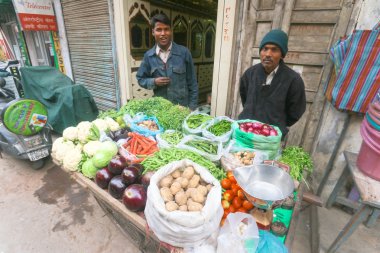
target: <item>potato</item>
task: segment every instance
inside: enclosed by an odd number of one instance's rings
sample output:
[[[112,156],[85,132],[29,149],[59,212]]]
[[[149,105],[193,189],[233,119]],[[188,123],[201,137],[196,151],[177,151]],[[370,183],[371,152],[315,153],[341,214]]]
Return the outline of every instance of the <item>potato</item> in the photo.
[[[188,211],[188,209],[187,205],[181,205],[179,208],[180,211]]]
[[[160,193],[162,197],[165,202],[172,201],[174,197],[169,188],[168,187],[164,187],[160,189]]]
[[[167,202],[165,206],[168,211],[173,211],[178,210],[179,206],[173,201],[169,201],[171,202]]]
[[[170,175],[168,175],[166,176],[160,180],[160,186],[163,187],[170,187],[170,185],[171,185],[173,181],[173,177]]]
[[[205,197],[197,188],[196,190],[191,192],[191,199],[195,202],[200,203],[204,203],[205,199]]]
[[[181,173],[179,169],[177,169],[171,173],[171,176],[175,179],[181,176]]]
[[[205,196],[206,194],[207,196],[208,191],[206,186],[200,185],[196,188],[196,189]]]
[[[191,211],[201,211],[203,207],[203,205],[199,203],[195,202],[193,202],[189,205],[188,206],[188,210]]]
[[[186,167],[182,174],[182,177],[187,178],[189,181],[192,178],[195,172],[193,167],[191,166],[187,166],[189,167]]]
[[[188,188],[185,193],[186,193],[186,195],[188,198],[191,197],[191,192],[196,190],[196,188]]]
[[[179,206],[184,205],[187,203],[187,197],[185,193],[186,192],[181,191],[179,192],[175,195],[175,201]]]
[[[189,182],[188,187],[191,188],[195,188],[199,185],[200,177],[199,175],[194,175]]]
[[[175,195],[177,193],[181,190],[182,190],[181,184],[178,182],[173,182],[173,183],[170,187],[171,194]]]
[[[212,184],[207,184],[206,187],[208,191],[209,193],[210,191],[213,186]]]
[[[188,183],[189,183],[188,179],[183,177],[180,177],[176,179],[175,182],[179,182],[180,183],[182,188],[185,189],[188,187]]]

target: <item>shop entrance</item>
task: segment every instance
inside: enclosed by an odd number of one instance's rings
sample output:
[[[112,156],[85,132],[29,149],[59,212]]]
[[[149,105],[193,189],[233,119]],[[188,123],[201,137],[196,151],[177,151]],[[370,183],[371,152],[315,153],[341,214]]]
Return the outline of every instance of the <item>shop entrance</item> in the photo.
[[[138,84],[136,78],[136,73],[145,52],[154,45],[154,40],[152,37],[149,21],[152,16],[158,13],[164,13],[170,18],[172,23],[173,37],[174,42],[187,47],[191,52],[196,70],[197,79],[199,87],[199,105],[210,103],[209,96],[211,96],[214,61],[214,57],[216,34],[217,0],[198,1],[188,0],[178,0],[158,1],[154,0],[148,1],[135,0],[128,3],[130,52],[132,59],[132,64],[131,68],[132,76],[132,98],[144,98],[153,95],[151,91],[141,88]]]

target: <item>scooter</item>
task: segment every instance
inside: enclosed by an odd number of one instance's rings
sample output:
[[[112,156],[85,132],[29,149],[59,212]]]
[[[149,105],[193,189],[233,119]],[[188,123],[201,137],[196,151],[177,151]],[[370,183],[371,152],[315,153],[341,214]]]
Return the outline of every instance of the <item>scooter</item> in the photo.
[[[15,92],[6,87],[6,82],[4,78],[13,75],[6,69],[13,64],[18,64],[18,61],[10,61],[4,68],[0,69],[0,155],[2,159],[2,152],[16,158],[30,161],[32,169],[41,169],[50,156],[52,144],[51,132],[51,128],[47,123],[47,110],[41,102],[35,100],[22,98],[16,98]],[[19,87],[17,87],[16,91],[19,91]]]

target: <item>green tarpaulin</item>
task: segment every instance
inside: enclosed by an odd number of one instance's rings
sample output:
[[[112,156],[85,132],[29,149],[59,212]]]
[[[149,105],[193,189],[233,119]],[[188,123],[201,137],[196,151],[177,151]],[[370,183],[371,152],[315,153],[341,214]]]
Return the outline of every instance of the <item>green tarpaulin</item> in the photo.
[[[89,91],[82,85],[75,85],[71,79],[53,67],[41,66],[34,67],[21,67],[20,69],[25,96],[25,98],[35,99],[45,105],[48,111],[48,123],[52,126],[54,131],[61,134],[66,127],[75,126],[80,122],[85,120],[90,121],[94,120],[97,116],[99,112],[94,100]]]

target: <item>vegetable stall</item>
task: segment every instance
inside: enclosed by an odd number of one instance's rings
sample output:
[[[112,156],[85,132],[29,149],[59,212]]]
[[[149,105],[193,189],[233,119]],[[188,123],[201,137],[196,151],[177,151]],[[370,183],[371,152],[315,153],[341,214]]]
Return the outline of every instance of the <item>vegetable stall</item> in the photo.
[[[312,170],[312,163],[309,155],[299,147],[280,148],[281,132],[277,127],[250,120],[235,121],[225,116],[215,117],[196,111],[191,112],[186,108],[176,105],[162,98],[155,97],[147,99],[130,101],[118,111],[112,110],[103,112],[93,122],[83,122],[64,130],[62,136],[53,143],[52,154],[53,161],[66,171],[81,185],[90,191],[103,209],[133,240],[143,252],[195,252],[202,247],[213,252],[228,252],[231,246],[246,252],[265,252],[269,249],[286,252],[286,248],[290,249],[293,240],[304,187],[303,175]],[[283,186],[281,197],[270,194],[274,188]],[[279,175],[289,181],[272,182]],[[271,177],[263,179],[264,174],[273,173]],[[237,240],[223,240],[227,236],[231,236]],[[257,189],[263,184],[265,189]]]

